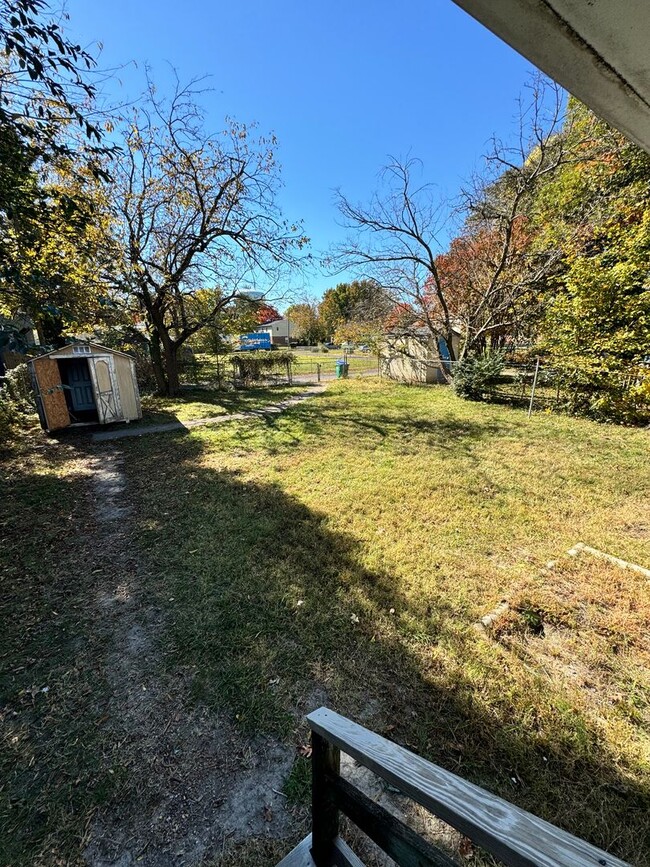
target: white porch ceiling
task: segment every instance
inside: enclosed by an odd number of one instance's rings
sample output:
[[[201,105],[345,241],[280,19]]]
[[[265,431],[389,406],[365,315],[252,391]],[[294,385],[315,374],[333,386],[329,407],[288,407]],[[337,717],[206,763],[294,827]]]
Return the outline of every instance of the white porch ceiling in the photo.
[[[650,153],[650,0],[453,0],[461,7],[609,122]]]

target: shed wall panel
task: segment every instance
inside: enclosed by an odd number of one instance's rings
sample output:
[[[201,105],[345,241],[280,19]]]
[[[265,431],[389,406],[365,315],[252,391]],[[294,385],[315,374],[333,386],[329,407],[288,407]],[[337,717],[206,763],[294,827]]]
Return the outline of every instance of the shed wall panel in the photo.
[[[132,373],[132,362],[129,357],[116,355],[114,357],[115,367],[122,408],[122,414],[125,420],[135,420],[141,417],[139,397],[136,390]]]
[[[48,430],[57,430],[70,425],[70,418],[63,389],[58,363],[55,359],[44,357],[33,361],[33,369],[38,385],[43,410]]]

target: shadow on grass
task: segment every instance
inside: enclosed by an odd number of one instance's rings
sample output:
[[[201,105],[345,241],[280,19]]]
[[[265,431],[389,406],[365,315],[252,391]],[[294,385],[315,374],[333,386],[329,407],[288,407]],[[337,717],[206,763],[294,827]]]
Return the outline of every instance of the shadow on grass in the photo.
[[[0,651],[0,863],[15,865],[58,863],[79,858],[79,842],[95,808],[109,797],[116,782],[103,759],[101,720],[106,708],[108,691],[102,668],[103,640],[94,627],[92,599],[100,555],[88,548],[86,535],[93,522],[89,512],[87,480],[82,474],[55,475],[59,450],[49,446],[46,465],[27,456],[6,462],[2,475],[0,567],[3,588],[0,597],[1,646]]]
[[[436,762],[628,860],[648,865],[650,789],[612,754],[604,736],[569,703],[517,663],[481,640],[451,604],[407,599],[394,575],[364,568],[362,545],[352,535],[329,529],[327,515],[310,509],[279,486],[245,477],[238,469],[218,470],[203,464],[205,443],[200,438],[171,436],[133,444],[124,452],[136,507],[138,540],[156,578],[151,590],[167,610],[168,624],[163,640],[169,666],[192,666],[194,698],[214,708],[228,707],[245,730],[291,737],[297,717],[323,703],[370,726]],[[379,438],[419,433],[436,438],[442,447],[466,448],[468,443],[491,433],[489,425],[419,420],[413,423],[378,414],[362,419],[344,414],[336,417],[352,430],[362,425]],[[293,420],[319,435],[328,424],[326,401],[321,419],[314,407],[292,411]]]
[[[513,432],[524,426],[526,420],[514,414],[509,421],[485,419],[479,421],[451,413],[434,417],[410,417],[397,411],[387,411],[371,406],[363,406],[361,414],[356,407],[346,408],[344,396],[336,392],[324,391],[304,403],[293,407],[280,418],[270,416],[266,420],[267,432],[275,434],[268,442],[260,441],[259,429],[242,427],[237,432],[237,444],[241,447],[267,448],[272,453],[297,446],[309,437],[316,441],[324,441],[329,437],[335,437],[343,443],[358,443],[362,437],[365,448],[371,449],[389,445],[395,454],[421,453],[423,449],[434,449],[450,457],[467,458],[478,443],[503,434],[507,426]]]
[[[142,395],[142,419],[131,422],[120,422],[109,424],[90,424],[80,428],[65,428],[51,432],[50,437],[66,443],[88,434],[126,430],[172,423],[182,424],[188,421],[213,417],[218,418],[244,412],[253,412],[300,394],[316,383],[302,382],[290,386],[284,385],[245,388],[234,390],[220,390],[208,388],[184,386],[177,397],[164,397],[151,394]]]
[[[148,395],[143,398],[143,417],[142,424],[155,424],[182,420],[178,417],[185,409],[194,410],[193,414],[184,419],[232,414],[256,409],[281,400],[304,391],[310,383],[301,383],[290,386],[285,384],[226,390],[184,386],[177,397],[170,398]]]

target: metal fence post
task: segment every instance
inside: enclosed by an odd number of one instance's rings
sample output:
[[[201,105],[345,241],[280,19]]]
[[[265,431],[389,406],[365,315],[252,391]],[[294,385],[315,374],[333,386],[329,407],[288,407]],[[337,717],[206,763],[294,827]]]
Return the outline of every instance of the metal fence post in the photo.
[[[531,396],[530,401],[528,412],[528,419],[530,419],[532,413],[534,397],[537,381],[540,363],[540,359],[538,355],[536,362],[535,370],[531,392]]]

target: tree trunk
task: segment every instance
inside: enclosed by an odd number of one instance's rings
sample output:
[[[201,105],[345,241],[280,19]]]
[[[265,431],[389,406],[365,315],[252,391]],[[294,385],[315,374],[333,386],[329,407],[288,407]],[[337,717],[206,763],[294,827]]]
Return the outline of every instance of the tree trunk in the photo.
[[[162,356],[161,347],[160,335],[157,329],[153,329],[150,345],[150,349],[151,359],[154,371],[158,393],[163,396],[168,394],[168,385],[165,373],[165,367]]]
[[[172,340],[163,340],[165,370],[167,381],[167,394],[170,396],[175,396],[179,394],[180,390],[180,384],[177,353],[179,349]]]

